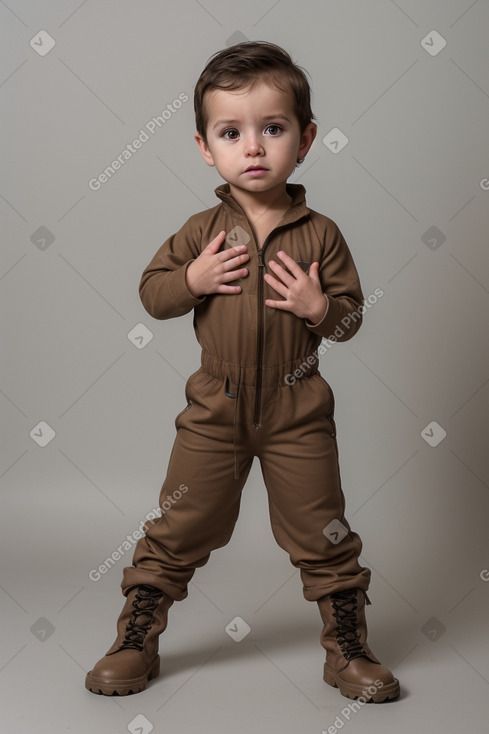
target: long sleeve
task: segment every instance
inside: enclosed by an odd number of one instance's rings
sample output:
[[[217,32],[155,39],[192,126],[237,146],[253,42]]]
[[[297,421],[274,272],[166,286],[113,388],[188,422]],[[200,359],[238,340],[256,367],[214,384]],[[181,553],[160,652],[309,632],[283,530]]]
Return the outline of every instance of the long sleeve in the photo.
[[[323,237],[324,245],[324,251],[319,270],[319,278],[324,292],[328,298],[328,306],[324,316],[316,325],[305,319],[305,323],[309,330],[325,338],[333,338],[338,341],[346,341],[353,337],[360,327],[362,322],[362,311],[361,307],[364,299],[357,271],[351,253],[341,232],[333,220],[328,221]]]
[[[196,299],[189,291],[186,282],[186,271],[191,262],[197,258],[201,251],[201,227],[196,223],[197,218],[194,214],[178,232],[167,239],[157,252],[142,274],[139,289],[140,298],[146,311],[156,319],[168,319],[186,314],[194,307],[205,300],[205,296]]]

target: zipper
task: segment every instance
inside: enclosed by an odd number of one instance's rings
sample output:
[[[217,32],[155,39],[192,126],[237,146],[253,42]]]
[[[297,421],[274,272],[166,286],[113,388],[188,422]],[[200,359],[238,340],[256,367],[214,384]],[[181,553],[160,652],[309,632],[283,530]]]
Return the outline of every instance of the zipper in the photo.
[[[263,276],[264,272],[263,251],[267,239],[262,248],[257,247],[259,273],[258,274],[258,312],[257,335],[257,370],[256,381],[255,404],[253,426],[255,428],[260,428],[261,398],[262,373],[263,351]]]
[[[253,234],[258,258],[259,277],[258,278],[258,306],[257,329],[257,373],[255,387],[256,387],[253,426],[258,429],[261,425],[260,421],[261,417],[261,402],[262,368],[264,346],[264,321],[263,317],[264,309],[263,289],[265,264],[263,260],[263,252],[271,237],[279,230],[289,226],[290,222],[276,227],[269,233],[264,242],[262,248],[258,247],[256,234],[251,222],[247,221]]]
[[[258,259],[258,300],[257,333],[257,373],[255,386],[256,388],[253,427],[258,429],[261,425],[261,394],[264,345],[264,275],[265,264],[263,260],[263,253],[268,242],[276,231],[289,225],[284,225],[278,226],[269,233],[264,242],[262,248],[258,247],[256,235],[253,227],[250,222],[250,227],[253,233]]]

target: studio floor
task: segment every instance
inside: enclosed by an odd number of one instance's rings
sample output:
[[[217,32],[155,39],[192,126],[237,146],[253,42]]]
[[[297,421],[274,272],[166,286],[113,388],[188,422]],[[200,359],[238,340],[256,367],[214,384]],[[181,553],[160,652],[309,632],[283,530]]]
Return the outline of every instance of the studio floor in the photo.
[[[382,662],[392,669],[401,682],[401,697],[395,703],[356,705],[322,681],[323,651],[319,644],[320,620],[315,604],[305,602],[301,596],[298,572],[284,568],[285,580],[263,604],[262,577],[268,573],[255,568],[256,585],[250,569],[243,571],[244,586],[233,591],[234,602],[219,605],[219,577],[226,584],[225,553],[221,550],[212,569],[190,584],[187,599],[172,606],[167,630],[160,640],[161,674],[143,693],[126,697],[105,697],[89,693],[84,687],[84,675],[111,644],[115,635],[115,622],[123,601],[118,591],[116,572],[103,584],[88,585],[63,604],[70,581],[55,587],[38,580],[43,602],[38,608],[24,608],[4,590],[0,592],[5,637],[1,675],[2,731],[18,734],[43,734],[47,732],[81,734],[89,732],[145,734],[152,732],[228,734],[335,734],[339,731],[367,734],[381,731],[410,734],[414,731],[431,734],[467,731],[477,734],[487,731],[487,682],[469,660],[463,646],[423,632],[407,608],[397,603],[391,590],[374,575],[370,592],[374,600],[368,611],[370,644]],[[482,615],[468,624],[461,613],[456,621],[461,638],[471,650],[471,660],[481,657]],[[251,630],[237,643],[224,628],[238,616]]]

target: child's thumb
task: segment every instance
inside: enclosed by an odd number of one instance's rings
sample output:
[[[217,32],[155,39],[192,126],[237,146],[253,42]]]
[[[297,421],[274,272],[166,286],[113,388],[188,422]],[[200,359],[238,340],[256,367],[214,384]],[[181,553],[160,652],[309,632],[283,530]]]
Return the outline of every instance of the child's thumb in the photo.
[[[309,269],[309,277],[311,277],[314,281],[319,282],[319,262],[315,261],[311,265]]]

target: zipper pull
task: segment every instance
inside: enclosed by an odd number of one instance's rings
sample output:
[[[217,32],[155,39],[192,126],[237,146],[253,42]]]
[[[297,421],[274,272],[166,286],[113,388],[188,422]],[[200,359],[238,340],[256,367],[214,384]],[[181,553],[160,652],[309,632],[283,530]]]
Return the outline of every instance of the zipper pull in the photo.
[[[257,247],[258,259],[258,266],[260,267],[264,267],[263,257],[262,256],[262,249],[258,248]]]

